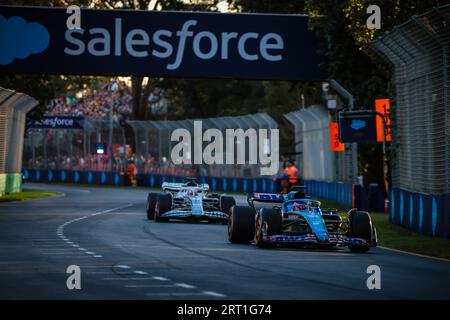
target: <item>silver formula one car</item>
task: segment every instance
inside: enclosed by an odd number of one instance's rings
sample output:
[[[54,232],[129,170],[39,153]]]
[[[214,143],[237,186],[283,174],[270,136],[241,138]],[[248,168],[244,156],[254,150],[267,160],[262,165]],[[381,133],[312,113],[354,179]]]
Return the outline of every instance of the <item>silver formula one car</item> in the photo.
[[[194,178],[188,178],[186,183],[162,183],[163,193],[156,193],[152,192],[148,193],[146,210],[149,221],[153,219],[158,222],[164,222],[172,219],[194,221],[202,221],[227,223],[230,210],[235,204],[235,199],[230,196],[215,194],[209,194],[209,184],[198,184]]]
[[[346,246],[353,252],[365,252],[377,245],[377,235],[375,227],[372,223],[370,215],[366,212],[355,209],[350,210],[345,218],[337,214],[337,209],[329,208],[321,208],[320,202],[312,199],[304,193],[305,187],[297,187],[297,189],[287,194],[274,194],[254,193],[248,197],[249,206],[234,206],[231,210],[228,227],[228,240],[233,243],[246,243],[253,242],[259,247],[271,247],[275,245],[295,245],[320,247]],[[271,204],[271,208],[255,208],[255,202]]]

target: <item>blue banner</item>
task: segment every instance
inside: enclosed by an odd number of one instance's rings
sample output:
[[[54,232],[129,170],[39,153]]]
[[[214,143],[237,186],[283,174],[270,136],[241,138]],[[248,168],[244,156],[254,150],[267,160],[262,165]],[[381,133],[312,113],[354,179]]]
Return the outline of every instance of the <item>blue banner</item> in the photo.
[[[376,126],[376,121],[375,114],[370,111],[362,111],[358,112],[356,111],[348,112],[340,111],[339,114],[339,140],[344,143],[358,142],[365,141],[376,141],[377,137]]]
[[[308,28],[308,17],[303,15],[241,14],[123,10],[105,10],[81,9],[80,29],[68,29],[66,23],[69,16],[65,8],[17,7],[0,6],[0,73],[45,73],[66,74],[166,76],[193,77],[225,77],[251,79],[310,80],[325,80],[328,76],[318,67],[323,61],[317,52],[318,47],[316,38]]]
[[[28,119],[27,124],[27,128],[53,129],[83,129],[83,123],[84,117],[79,117],[57,116],[47,116],[39,120],[34,120]]]

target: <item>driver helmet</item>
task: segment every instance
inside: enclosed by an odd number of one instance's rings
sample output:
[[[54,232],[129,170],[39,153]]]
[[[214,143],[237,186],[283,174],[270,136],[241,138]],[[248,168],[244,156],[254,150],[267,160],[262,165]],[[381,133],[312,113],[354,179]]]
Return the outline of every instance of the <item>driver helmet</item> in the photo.
[[[298,202],[294,202],[292,208],[293,211],[300,211],[303,209],[301,209],[302,207],[300,203]]]

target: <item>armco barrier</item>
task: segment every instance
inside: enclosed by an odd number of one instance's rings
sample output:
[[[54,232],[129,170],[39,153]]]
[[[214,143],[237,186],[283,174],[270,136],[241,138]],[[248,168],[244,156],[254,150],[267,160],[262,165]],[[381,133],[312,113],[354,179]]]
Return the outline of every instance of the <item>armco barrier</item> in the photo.
[[[450,238],[450,194],[435,195],[413,192],[398,188],[394,188],[391,192],[390,197],[390,222],[396,224],[400,225],[415,232],[427,235]]]
[[[130,184],[128,177],[116,172],[90,171],[60,170],[46,170],[24,169],[23,173],[25,181],[50,183],[54,182],[87,184],[100,185],[108,185],[125,186]],[[209,184],[212,191],[225,192],[242,192],[246,193],[255,192],[276,192],[276,184],[272,179],[264,178],[258,178],[254,179],[248,178],[234,178],[212,177],[200,177],[199,182]],[[161,175],[137,174],[137,185],[142,187],[159,188],[163,182],[182,182],[186,179],[184,177]]]

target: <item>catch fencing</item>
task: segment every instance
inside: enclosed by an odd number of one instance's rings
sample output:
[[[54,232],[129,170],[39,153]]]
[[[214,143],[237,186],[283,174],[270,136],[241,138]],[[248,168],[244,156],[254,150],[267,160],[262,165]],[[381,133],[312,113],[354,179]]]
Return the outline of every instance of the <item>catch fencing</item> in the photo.
[[[449,237],[448,224],[450,217],[448,202],[438,199],[448,199],[450,192],[450,159],[449,155],[450,145],[449,81],[450,71],[450,5],[437,7],[422,15],[416,16],[370,44],[370,51],[390,63],[393,68],[393,83],[395,87],[395,98],[392,109],[392,159],[392,177],[394,190],[391,194],[391,221],[421,233]]]
[[[352,151],[348,148],[342,152],[332,152],[330,148],[330,131],[329,127],[330,121],[330,117],[328,112],[323,106],[312,106],[307,108],[285,114],[284,117],[293,125],[294,129],[295,146],[296,160],[302,172],[303,179],[308,180],[326,181],[355,182],[357,174],[354,164],[356,159],[352,159]]]
[[[112,171],[123,172],[127,170],[128,161],[133,160],[138,172],[144,174],[156,174],[178,176],[249,177],[259,177],[261,166],[259,161],[255,164],[249,163],[248,158],[251,143],[256,143],[245,139],[245,148],[246,160],[244,164],[220,164],[214,165],[198,164],[187,164],[175,165],[171,160],[171,151],[178,141],[171,141],[171,135],[174,130],[182,128],[187,130],[192,136],[192,151],[199,138],[203,148],[209,143],[198,137],[194,142],[194,118],[176,121],[127,121],[126,123],[133,132],[135,149],[128,152],[125,126],[115,119],[112,123],[113,132],[112,143],[114,156],[112,160]],[[81,129],[72,129],[32,128],[28,129],[24,145],[24,167],[30,169],[49,170],[108,171],[110,158],[107,154],[96,155],[95,146],[99,143],[107,143],[109,139],[110,119],[98,120],[85,119],[81,121]],[[268,129],[268,143],[271,139],[270,130],[278,128],[278,124],[266,113],[201,119],[203,132],[211,128],[217,129],[225,136],[226,129],[255,129],[257,134],[259,129]],[[224,159],[228,151],[224,140]],[[237,139],[233,144],[236,151],[239,143]]]

